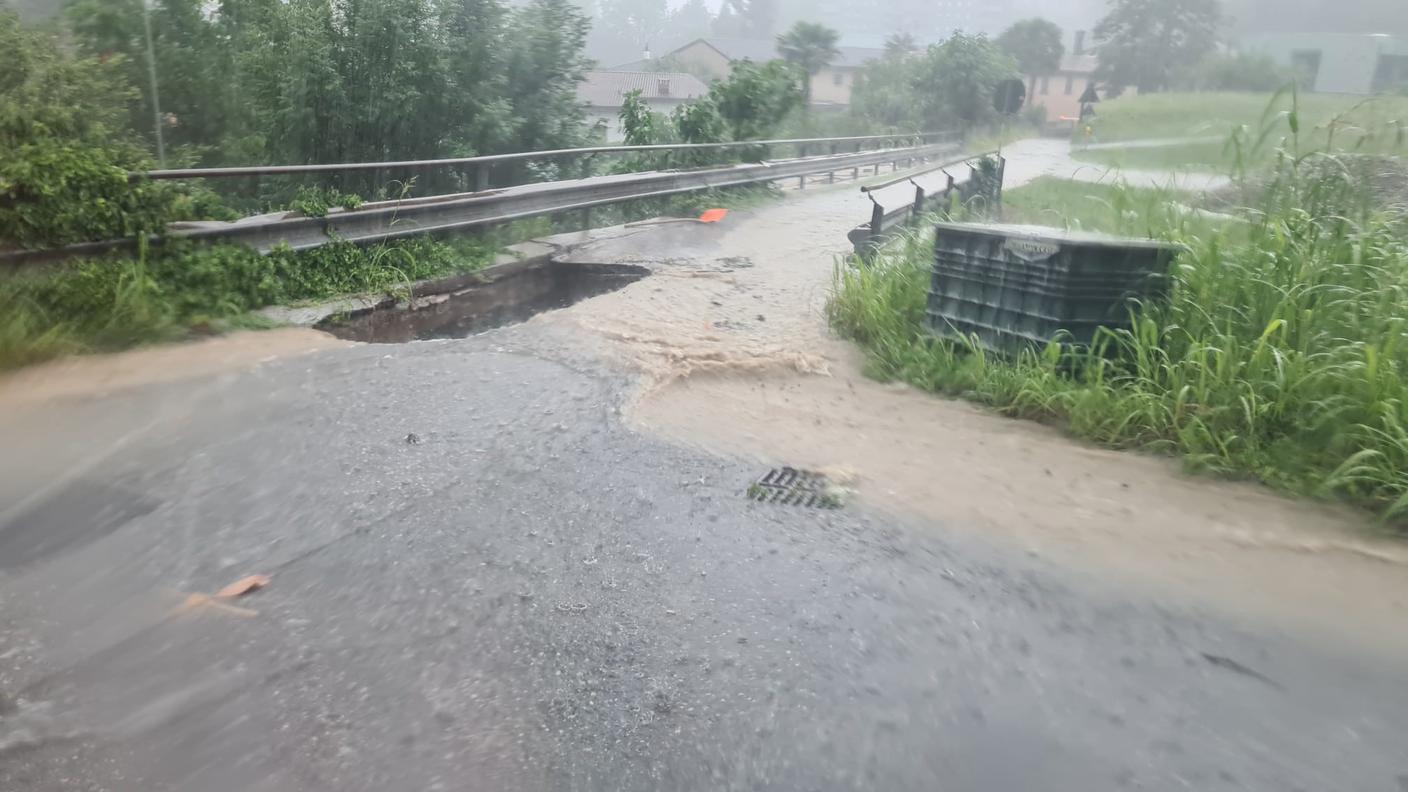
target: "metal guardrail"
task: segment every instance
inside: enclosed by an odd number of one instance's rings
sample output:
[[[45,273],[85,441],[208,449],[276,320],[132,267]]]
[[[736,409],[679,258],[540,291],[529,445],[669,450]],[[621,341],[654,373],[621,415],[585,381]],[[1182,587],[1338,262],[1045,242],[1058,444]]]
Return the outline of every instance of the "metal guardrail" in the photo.
[[[364,243],[424,234],[489,226],[527,218],[635,200],[703,190],[768,182],[850,170],[858,176],[861,168],[906,162],[931,159],[953,154],[957,145],[944,143],[681,171],[655,171],[532,184],[482,191],[366,204],[355,210],[334,209],[322,218],[284,213],[248,218],[239,221],[177,224],[168,230],[167,237],[198,241],[244,244],[265,252],[282,245],[297,250],[315,248],[336,240]],[[136,240],[125,239],[44,250],[0,253],[0,268],[15,269],[136,247]],[[150,241],[159,244],[163,239],[155,237]]]
[[[931,210],[948,204],[956,194],[960,203],[966,203],[984,193],[1000,208],[1006,160],[996,150],[955,159],[941,163],[920,173],[913,173],[885,183],[863,186],[859,189],[872,200],[872,213],[870,221],[850,231],[848,235],[857,256],[866,261],[871,260],[890,234],[898,228],[920,220]],[[888,209],[876,199],[874,193],[907,181],[915,186],[913,200]],[[984,184],[974,163],[986,157],[995,157],[998,163],[995,184]],[[914,179],[938,171],[947,177],[947,185],[936,191],[928,191]],[[968,178],[960,181],[946,169],[966,164],[969,168]]]
[[[783,146],[797,147],[799,157],[806,157],[810,147],[828,148],[830,154],[837,154],[842,147],[855,145],[857,153],[868,144],[901,143],[904,147],[942,143],[956,143],[962,138],[958,131],[823,138],[780,139],[710,143],[604,146],[536,151],[442,159],[320,164],[173,169],[129,173],[130,180],[212,179],[304,174],[432,170],[442,168],[472,168],[475,172],[476,191],[488,189],[490,167],[503,163],[593,156],[598,154],[659,153]]]

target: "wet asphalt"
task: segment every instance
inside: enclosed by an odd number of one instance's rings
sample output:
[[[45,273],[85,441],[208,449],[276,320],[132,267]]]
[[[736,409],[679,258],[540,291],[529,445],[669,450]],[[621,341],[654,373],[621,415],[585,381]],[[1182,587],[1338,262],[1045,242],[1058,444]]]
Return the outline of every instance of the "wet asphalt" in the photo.
[[[861,501],[832,512],[752,503],[743,494],[764,467],[670,446],[626,427],[620,414],[632,380],[529,324],[461,340],[339,348],[209,379],[162,384],[4,417],[0,523],[0,790],[39,790],[1383,790],[1408,790],[1408,688],[1402,668],[1293,636],[1264,634],[1130,594],[944,525],[909,524]],[[272,575],[271,586],[237,602],[257,616],[182,601],[254,572]]]

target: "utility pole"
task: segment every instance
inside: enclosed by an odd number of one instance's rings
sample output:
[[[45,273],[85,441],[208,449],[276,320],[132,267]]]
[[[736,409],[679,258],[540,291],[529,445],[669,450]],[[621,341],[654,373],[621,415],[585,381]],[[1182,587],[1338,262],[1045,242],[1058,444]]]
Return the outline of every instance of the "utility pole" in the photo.
[[[152,30],[148,5],[148,0],[141,0],[141,4],[145,35],[148,74],[153,107],[154,129],[159,168],[166,168],[162,125],[162,118],[160,109],[157,74]]]

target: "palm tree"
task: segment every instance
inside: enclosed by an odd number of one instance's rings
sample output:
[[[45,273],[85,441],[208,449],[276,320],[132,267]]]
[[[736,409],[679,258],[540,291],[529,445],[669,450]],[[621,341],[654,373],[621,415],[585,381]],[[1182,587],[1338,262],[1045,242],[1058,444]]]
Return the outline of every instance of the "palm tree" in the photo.
[[[886,37],[884,44],[885,55],[889,58],[900,58],[909,56],[918,50],[918,45],[914,36],[907,32],[899,32]]]
[[[777,37],[777,47],[784,60],[803,69],[808,75],[803,87],[805,101],[810,105],[811,93],[811,79],[840,54],[837,44],[839,37],[839,32],[818,23],[799,21],[787,32]]]

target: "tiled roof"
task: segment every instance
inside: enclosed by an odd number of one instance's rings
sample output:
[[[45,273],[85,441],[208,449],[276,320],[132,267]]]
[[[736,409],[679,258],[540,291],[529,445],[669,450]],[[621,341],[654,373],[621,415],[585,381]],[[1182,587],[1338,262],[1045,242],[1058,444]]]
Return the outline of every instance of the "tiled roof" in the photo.
[[[719,51],[731,60],[751,60],[755,62],[765,62],[780,57],[775,41],[760,39],[749,39],[718,37],[710,37],[699,40]],[[883,48],[838,47],[839,55],[828,65],[839,68],[858,68],[868,61],[881,58],[884,54]]]
[[[576,87],[577,101],[591,106],[604,107],[620,107],[626,94],[639,89],[644,100],[686,100],[698,98],[707,93],[708,88],[699,78],[687,73],[666,72],[614,71],[590,71],[585,73],[584,78]]]

